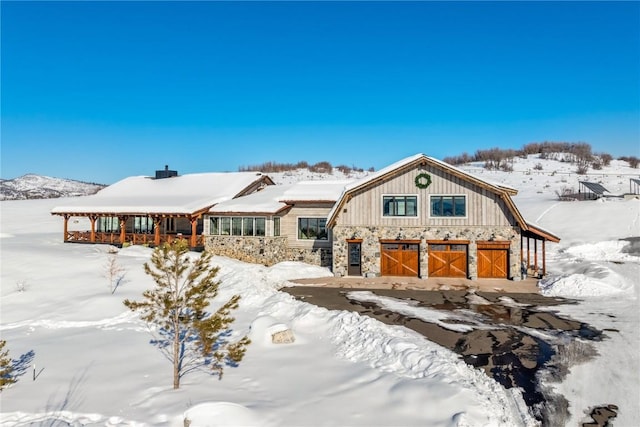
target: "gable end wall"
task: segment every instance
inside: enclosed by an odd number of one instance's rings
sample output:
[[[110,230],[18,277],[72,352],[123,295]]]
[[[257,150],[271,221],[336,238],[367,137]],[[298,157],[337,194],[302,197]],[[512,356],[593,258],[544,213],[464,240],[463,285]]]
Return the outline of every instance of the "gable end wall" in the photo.
[[[443,170],[429,165],[417,167],[370,187],[352,194],[350,200],[343,205],[336,218],[336,226],[401,226],[514,226],[518,224],[506,204],[497,194],[478,185],[454,176]],[[465,195],[467,199],[467,218],[429,218],[430,206],[429,195]],[[382,195],[414,195],[418,196],[418,218],[390,218],[382,216]],[[428,173],[431,177],[432,182],[427,189],[419,189],[415,184],[415,177],[421,173]]]

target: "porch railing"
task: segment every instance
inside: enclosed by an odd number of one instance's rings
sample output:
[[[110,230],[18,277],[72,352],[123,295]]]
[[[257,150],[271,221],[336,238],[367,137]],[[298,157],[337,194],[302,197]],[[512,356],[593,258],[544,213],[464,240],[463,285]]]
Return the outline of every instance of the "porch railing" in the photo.
[[[155,245],[155,235],[147,233],[125,233],[125,238],[123,243],[121,240],[121,234],[118,232],[111,233],[105,232],[94,232],[95,242],[91,241],[91,231],[67,231],[65,238],[65,242],[80,243],[86,243],[107,244],[120,245],[126,243],[134,245]],[[181,234],[160,234],[160,244],[167,243],[171,243],[176,240],[182,239],[190,241],[192,235]],[[204,239],[202,235],[196,235],[196,247],[204,247]]]

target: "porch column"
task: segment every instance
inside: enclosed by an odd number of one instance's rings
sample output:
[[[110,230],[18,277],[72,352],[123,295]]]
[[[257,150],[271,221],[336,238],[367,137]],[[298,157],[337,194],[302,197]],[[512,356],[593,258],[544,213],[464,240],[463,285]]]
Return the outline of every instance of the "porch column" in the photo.
[[[544,238],[542,241],[542,273],[543,277],[546,276],[546,244],[545,246],[546,241]]]
[[[95,225],[97,217],[94,215],[89,216],[89,217],[91,225],[90,242],[95,243],[96,238],[95,231]]]
[[[154,245],[159,247],[160,243],[160,236],[161,222],[161,218],[159,217],[155,217],[153,218],[154,224]]]
[[[537,243],[538,239],[534,239],[534,257],[535,271],[537,271],[538,267],[538,250]]]
[[[69,215],[64,215],[63,236],[63,241],[66,242],[68,241],[68,221],[70,217]]]
[[[197,227],[197,217],[193,217],[190,219],[191,223],[191,240],[190,244],[192,248],[196,246],[197,244],[197,237],[196,233]]]
[[[126,217],[122,216],[123,217],[118,217],[120,221],[120,244],[124,244],[125,242],[126,236],[126,232],[125,228],[126,224]]]
[[[527,271],[527,273],[530,266],[530,238],[527,236]]]
[[[521,229],[520,240],[520,264],[521,276],[522,274],[522,269],[524,262],[524,238],[522,234],[522,230]]]

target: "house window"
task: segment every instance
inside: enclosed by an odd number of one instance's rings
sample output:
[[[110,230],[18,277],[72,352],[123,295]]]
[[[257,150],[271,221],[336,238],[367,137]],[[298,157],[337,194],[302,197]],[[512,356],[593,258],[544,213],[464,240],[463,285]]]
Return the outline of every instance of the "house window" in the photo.
[[[265,236],[266,234],[266,219],[261,217],[257,218],[255,218],[255,236]]]
[[[383,196],[383,216],[400,217],[417,217],[417,196],[413,195],[414,196]]]
[[[298,239],[303,240],[328,240],[328,234],[326,228],[326,218],[298,218]]]
[[[246,217],[242,219],[243,225],[243,235],[248,236],[253,236],[254,234],[254,218]]]
[[[99,217],[97,221],[97,232],[105,232],[109,233],[114,232],[118,232],[120,225],[119,219],[116,217]]]
[[[147,217],[135,216],[133,223],[133,233],[153,233],[154,229],[154,225],[152,217]]]
[[[261,217],[210,217],[210,235],[255,236],[265,236],[266,224],[265,218]]]
[[[165,219],[165,232],[168,233],[175,233],[176,231],[176,222],[175,218],[171,217]]]
[[[462,195],[458,196],[434,196],[430,196],[431,216],[434,217],[466,217],[466,196]]]
[[[280,236],[280,217],[274,217],[273,220],[273,236]]]
[[[232,220],[232,235],[237,236],[241,236],[242,234],[242,218],[238,217],[233,217]]]
[[[220,220],[220,235],[231,235],[231,218],[227,217],[221,217]]]

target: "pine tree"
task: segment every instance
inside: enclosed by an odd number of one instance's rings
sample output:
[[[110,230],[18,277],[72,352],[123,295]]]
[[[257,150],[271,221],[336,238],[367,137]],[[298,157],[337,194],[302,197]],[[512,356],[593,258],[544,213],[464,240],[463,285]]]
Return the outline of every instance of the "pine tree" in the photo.
[[[180,379],[187,373],[207,365],[221,379],[225,365],[235,366],[243,357],[250,342],[246,336],[233,343],[228,340],[232,331],[228,328],[235,319],[230,316],[231,311],[237,309],[240,296],[235,295],[214,313],[206,312],[211,300],[217,296],[219,284],[215,279],[219,269],[210,266],[211,254],[204,251],[196,261],[191,259],[187,243],[183,239],[170,244],[167,243],[156,248],[151,256],[151,263],[144,263],[144,269],[156,282],[155,288],[144,291],[142,301],[124,300],[125,307],[140,313],[142,319],[157,327],[155,332],[161,336],[153,342],[173,364],[173,386],[176,390],[180,385]]]
[[[15,378],[12,374],[13,370],[12,361],[9,355],[8,350],[5,350],[6,340],[0,340],[0,391],[7,386],[12,384],[16,382]]]

